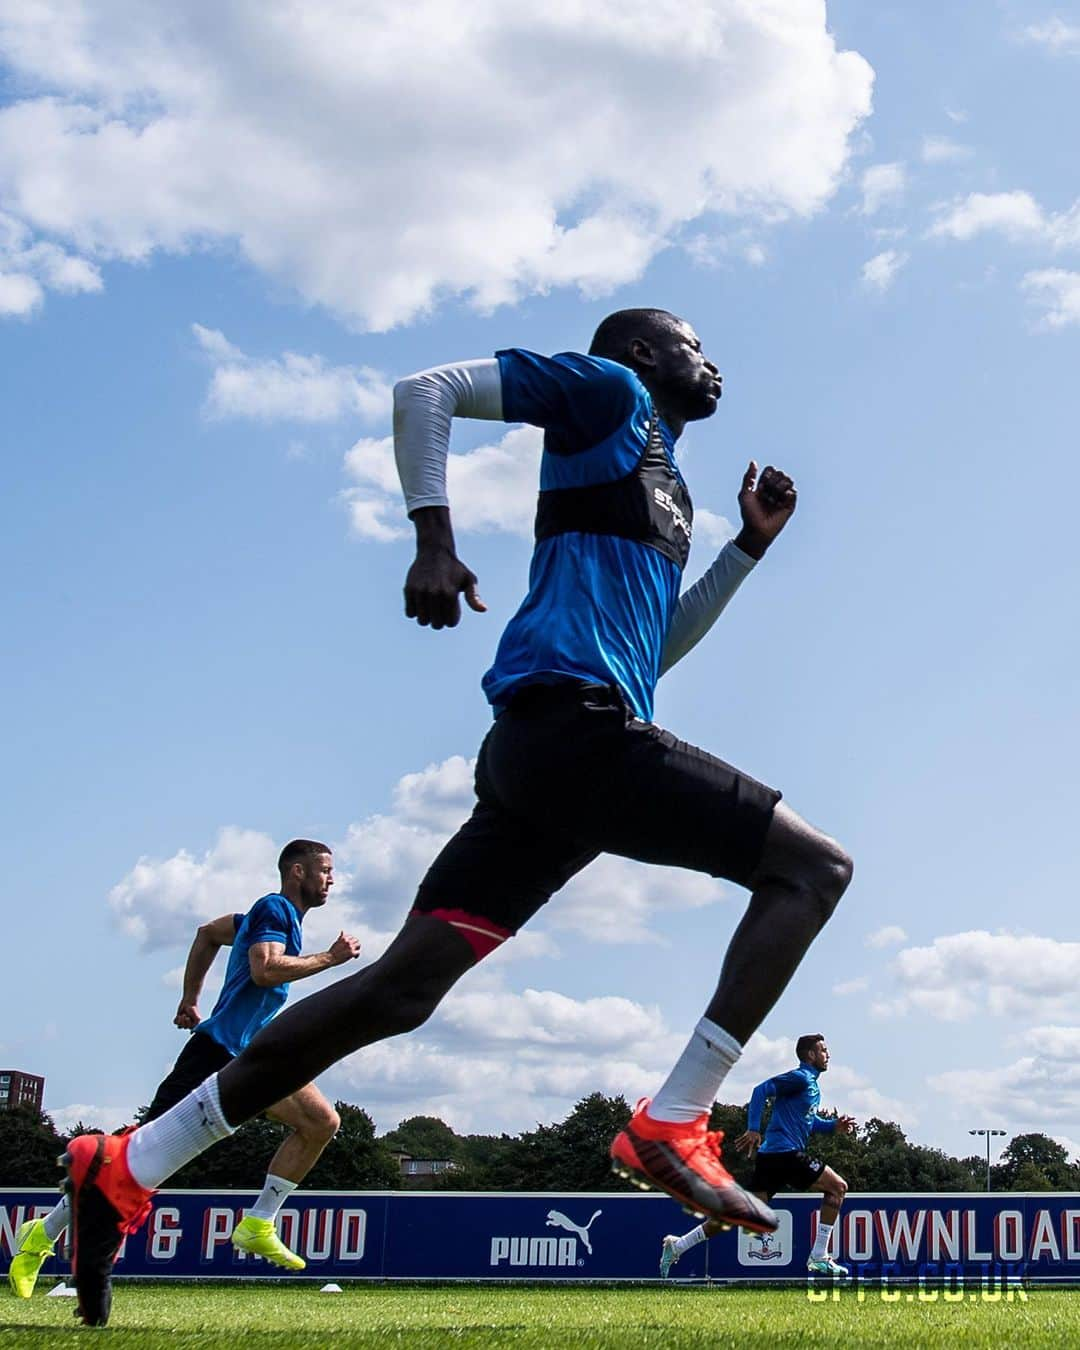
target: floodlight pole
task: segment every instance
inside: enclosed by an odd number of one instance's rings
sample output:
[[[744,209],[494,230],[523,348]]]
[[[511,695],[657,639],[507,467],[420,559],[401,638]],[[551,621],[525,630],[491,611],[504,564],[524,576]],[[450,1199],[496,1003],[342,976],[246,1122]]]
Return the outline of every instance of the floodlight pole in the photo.
[[[990,1153],[992,1136],[1003,1136],[1007,1133],[1003,1130],[991,1129],[970,1129],[969,1135],[986,1136],[986,1189],[989,1193],[991,1189],[991,1166]]]

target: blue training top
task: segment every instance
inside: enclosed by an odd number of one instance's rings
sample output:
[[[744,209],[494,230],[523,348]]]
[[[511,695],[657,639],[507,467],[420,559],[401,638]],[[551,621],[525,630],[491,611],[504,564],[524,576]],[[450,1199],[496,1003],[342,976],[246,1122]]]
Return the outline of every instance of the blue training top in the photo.
[[[688,494],[673,457],[674,438],[655,415],[647,389],[629,368],[605,359],[570,352],[550,357],[515,349],[496,353],[501,373],[504,420],[541,426],[545,431],[541,471],[541,508],[527,596],[501,636],[494,663],[483,678],[483,688],[497,714],[520,685],[571,680],[619,686],[637,717],[650,721],[665,640],[677,602],[693,516]],[[640,490],[636,499],[622,496],[614,509],[604,488]],[[545,532],[540,525],[547,501],[554,524]],[[613,522],[613,510],[634,520]],[[672,547],[661,535],[676,536],[683,533]]]
[[[255,1035],[280,1009],[288,997],[288,982],[269,987],[258,986],[251,978],[249,950],[252,945],[264,942],[283,943],[287,956],[298,956],[301,951],[301,914],[283,894],[273,893],[259,899],[240,923],[230,954],[224,984],[211,1014],[196,1027],[195,1034],[209,1035],[233,1056],[239,1055]]]
[[[748,1113],[748,1129],[759,1133],[766,1099],[773,1099],[773,1109],[763,1141],[758,1151],[763,1154],[804,1150],[812,1132],[834,1132],[837,1120],[820,1116],[817,1110],[821,1097],[818,1080],[820,1071],[806,1063],[800,1063],[798,1068],[759,1084],[752,1093]]]

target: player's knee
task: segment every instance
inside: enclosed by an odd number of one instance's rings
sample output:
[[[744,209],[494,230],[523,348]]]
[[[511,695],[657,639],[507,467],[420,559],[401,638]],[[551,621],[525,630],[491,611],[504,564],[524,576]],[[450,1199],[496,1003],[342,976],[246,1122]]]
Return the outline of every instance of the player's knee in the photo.
[[[824,921],[829,918],[851,881],[853,872],[853,860],[834,839],[824,835],[820,837],[813,866],[813,889]]]
[[[829,1197],[829,1202],[838,1207],[844,1203],[848,1190],[848,1185],[845,1179],[841,1177],[837,1177],[831,1189],[831,1193]]]
[[[310,1143],[314,1143],[324,1147],[333,1139],[340,1127],[340,1118],[337,1111],[328,1103],[321,1107],[313,1107],[305,1111],[302,1123],[296,1126],[296,1131]]]
[[[341,1122],[339,1114],[333,1107],[327,1104],[326,1109],[321,1114],[318,1127],[321,1134],[328,1143],[335,1137],[340,1128]]]

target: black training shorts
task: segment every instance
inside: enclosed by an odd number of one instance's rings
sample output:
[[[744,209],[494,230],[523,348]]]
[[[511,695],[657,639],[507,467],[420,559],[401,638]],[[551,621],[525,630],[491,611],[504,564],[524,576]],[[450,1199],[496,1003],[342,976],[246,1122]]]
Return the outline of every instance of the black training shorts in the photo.
[[[753,1192],[771,1196],[784,1187],[799,1191],[811,1189],[825,1170],[826,1164],[820,1160],[810,1158],[804,1151],[759,1152],[756,1154],[755,1171],[749,1189]]]
[[[231,1062],[234,1057],[210,1035],[195,1030],[168,1075],[159,1085],[144,1121],[156,1119],[180,1101],[203,1082]]]
[[[565,883],[602,852],[650,863],[682,867],[745,884],[757,866],[779,793],[751,779],[715,757],[634,716],[616,687],[565,682],[553,685],[531,685],[520,691],[495,721],[480,749],[475,774],[477,804],[470,818],[439,854],[419,887],[414,913],[452,912],[479,917],[513,934]]]

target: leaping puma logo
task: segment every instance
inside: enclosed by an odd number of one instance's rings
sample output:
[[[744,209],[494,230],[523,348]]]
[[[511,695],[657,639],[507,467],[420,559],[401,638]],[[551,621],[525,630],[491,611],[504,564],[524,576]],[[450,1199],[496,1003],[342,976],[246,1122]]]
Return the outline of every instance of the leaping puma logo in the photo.
[[[578,1236],[583,1243],[588,1253],[592,1256],[592,1247],[588,1234],[588,1230],[597,1217],[601,1214],[603,1210],[596,1210],[586,1225],[580,1226],[576,1224],[560,1211],[550,1210],[547,1217],[546,1226],[561,1228]]]

